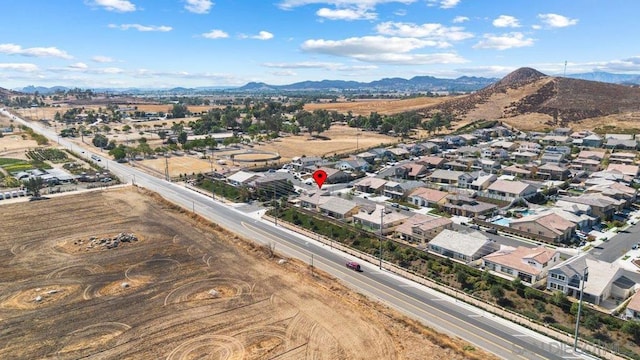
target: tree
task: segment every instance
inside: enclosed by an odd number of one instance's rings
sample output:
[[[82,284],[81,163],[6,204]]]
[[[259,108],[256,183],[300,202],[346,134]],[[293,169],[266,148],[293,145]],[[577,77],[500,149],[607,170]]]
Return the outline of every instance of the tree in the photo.
[[[640,343],[640,322],[632,320],[626,321],[622,328],[622,331],[632,336],[633,339],[636,344]]]
[[[495,284],[491,286],[490,291],[490,295],[495,298],[497,299],[501,299],[504,297],[505,293],[503,288],[499,284]]]
[[[599,329],[601,325],[599,318],[596,315],[592,314],[588,314],[585,318],[584,323],[585,327],[591,331],[595,331]]]
[[[172,116],[174,118],[185,118],[188,113],[188,109],[186,105],[182,104],[174,104],[171,110]]]
[[[104,148],[108,146],[109,141],[107,137],[101,134],[96,134],[93,139],[92,141],[93,145],[100,148]]]
[[[184,145],[187,141],[188,136],[186,132],[182,131],[178,136],[177,140],[178,142],[179,143],[184,146]]]
[[[160,139],[164,140],[166,138],[167,134],[167,132],[163,130],[159,131],[157,132],[159,133],[157,133]]]
[[[525,291],[525,285],[524,285],[519,277],[517,277],[513,280],[512,281],[512,286],[516,291],[517,294],[522,297],[525,297],[526,292]]]
[[[24,186],[27,190],[29,192],[33,194],[33,196],[37,198],[41,196],[40,194],[40,190],[41,190],[44,184],[44,180],[40,177],[32,177],[27,180],[28,181],[23,182]]]
[[[467,283],[468,277],[467,273],[462,269],[459,269],[456,273],[457,281],[460,283],[462,288],[464,288],[465,287]]]
[[[125,147],[122,143],[116,147],[110,150],[109,153],[115,160],[120,160],[125,158],[127,154]]]
[[[564,312],[568,312],[569,311],[571,307],[571,303],[568,299],[566,295],[561,291],[555,291],[551,299],[551,302],[555,305],[561,308]]]

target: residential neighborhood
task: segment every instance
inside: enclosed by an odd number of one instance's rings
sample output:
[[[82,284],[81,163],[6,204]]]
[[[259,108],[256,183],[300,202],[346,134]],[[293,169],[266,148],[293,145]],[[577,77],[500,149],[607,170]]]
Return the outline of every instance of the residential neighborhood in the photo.
[[[273,172],[252,172],[244,170],[228,176],[226,181],[235,186],[254,186],[272,177],[291,182],[294,191],[286,197],[291,204],[334,220],[457,262],[509,279],[519,279],[525,285],[552,292],[558,290],[577,300],[577,263],[595,274],[585,278],[585,301],[610,313],[632,296],[640,283],[633,256],[624,254],[638,247],[630,243],[613,261],[598,260],[598,254],[611,239],[616,239],[617,233],[635,225],[640,218],[636,201],[640,181],[636,138],[608,133],[603,139],[593,133],[562,128],[550,133],[524,133],[502,126],[486,129],[479,129],[468,134],[435,137],[422,142],[402,143],[386,148],[373,148],[338,159],[300,156]],[[323,170],[328,176],[321,190],[310,180],[314,170]]]

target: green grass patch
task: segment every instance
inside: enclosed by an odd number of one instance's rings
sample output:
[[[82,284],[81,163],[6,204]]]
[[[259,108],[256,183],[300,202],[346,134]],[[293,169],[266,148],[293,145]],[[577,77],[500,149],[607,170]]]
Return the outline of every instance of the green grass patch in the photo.
[[[35,168],[32,164],[25,162],[20,162],[22,163],[17,163],[9,165],[4,166],[3,168],[8,172],[12,174],[27,170],[30,170]]]
[[[25,160],[10,158],[0,158],[0,167],[5,167],[3,166],[13,164],[20,163],[24,163],[25,161]]]

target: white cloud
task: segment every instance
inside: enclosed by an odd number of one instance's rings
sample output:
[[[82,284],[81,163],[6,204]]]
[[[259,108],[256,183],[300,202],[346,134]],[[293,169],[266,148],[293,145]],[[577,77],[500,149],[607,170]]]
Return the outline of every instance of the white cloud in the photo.
[[[185,9],[190,12],[198,14],[208,14],[211,8],[214,4],[212,1],[208,0],[185,0],[186,4],[185,5]]]
[[[385,22],[377,25],[376,28],[377,32],[384,35],[393,36],[425,38],[441,41],[459,41],[474,37],[474,35],[468,32],[465,32],[463,27],[448,27],[435,23],[427,23],[420,25],[411,23],[391,22]]]
[[[366,62],[374,62],[400,64],[422,64],[445,63],[458,63],[466,61],[457,55],[452,53],[420,54],[410,54],[409,52],[420,48],[438,46],[438,42],[431,40],[401,37],[366,36],[364,37],[355,37],[337,41],[320,39],[316,40],[308,40],[303,43],[302,48],[304,51],[352,58]]]
[[[543,27],[540,25],[536,25],[538,24],[530,26],[533,28],[531,29],[538,30],[539,30]]]
[[[539,14],[538,17],[545,24],[549,27],[554,28],[560,28],[575,25],[578,23],[578,19],[571,19],[561,15],[551,13],[547,14]]]
[[[86,63],[79,62],[77,63],[76,63],[69,65],[69,68],[74,69],[80,70],[84,70],[88,68],[88,65],[84,64]]]
[[[460,1],[461,0],[441,0],[440,5],[441,3],[440,7],[446,9],[455,7]]]
[[[617,72],[640,72],[640,56],[635,56],[630,58],[619,60],[613,60],[598,64],[593,68],[598,71]]]
[[[377,13],[368,11],[369,9],[362,7],[358,7],[354,8],[336,9],[323,8],[319,9],[316,13],[317,16],[331,20],[345,20],[349,21],[356,20],[375,20],[377,17]]]
[[[534,39],[530,38],[525,38],[524,34],[517,32],[509,33],[500,35],[486,34],[483,36],[483,40],[481,40],[473,46],[473,48],[490,49],[504,50],[512,48],[525,47],[534,45]]]
[[[489,77],[501,77],[517,69],[517,67],[502,66],[494,65],[487,66],[478,66],[474,67],[458,68],[454,70],[458,73],[465,75],[469,75]]]
[[[96,55],[98,56],[91,57],[92,61],[100,63],[106,63],[113,62],[114,60],[113,58],[106,56]]]
[[[109,24],[108,27],[113,28],[124,30],[134,29],[143,32],[168,32],[172,30],[172,27],[168,26],[143,25],[139,24],[122,24],[118,25],[114,24]]]
[[[493,20],[492,24],[496,27],[509,27],[516,28],[521,26],[518,19],[512,16],[506,15],[500,15],[499,17]]]
[[[270,72],[272,75],[277,76],[296,76],[297,74],[296,72],[289,70],[279,70],[281,71],[276,71]]]
[[[251,36],[251,38],[259,40],[269,40],[273,38],[275,36],[271,33],[266,31],[260,31],[258,34],[258,35]]]
[[[379,68],[374,65],[346,65],[341,63],[325,62],[316,62],[310,61],[308,62],[282,63],[263,63],[262,66],[270,68],[287,69],[317,69],[337,71],[356,71],[371,70]]]
[[[325,40],[321,39],[313,40],[308,40],[303,43],[302,48],[304,51],[343,56],[352,56],[362,54],[391,53],[405,53],[410,51],[428,46],[435,46],[436,42],[414,38],[389,37],[379,36],[366,36],[364,37],[354,37],[341,40]]]
[[[378,53],[380,54],[362,55],[354,56],[357,60],[368,62],[381,63],[397,65],[418,65],[441,64],[447,64],[464,63],[468,61],[454,53],[443,53],[421,54],[408,54],[386,53]]]
[[[406,9],[399,9],[393,12],[393,14],[397,16],[406,16],[407,14],[407,13]]]
[[[124,70],[120,68],[114,67],[106,67],[108,68],[96,69],[97,74],[98,73],[103,74],[119,74],[124,73]]]
[[[54,57],[66,59],[70,59],[73,57],[66,52],[53,47],[43,47],[23,48],[19,45],[8,43],[10,44],[0,44],[0,53],[11,55],[19,55],[33,57]]]
[[[462,23],[470,20],[469,17],[463,16],[457,16],[451,21],[454,23]]]
[[[280,8],[288,10],[298,7],[314,4],[329,4],[338,7],[362,7],[370,9],[375,8],[378,4],[391,3],[395,3],[410,4],[415,2],[418,0],[282,0],[278,5]],[[451,0],[442,0],[445,1],[453,1]],[[458,0],[452,0],[457,2]]]
[[[35,64],[25,63],[0,63],[0,70],[10,70],[22,72],[34,72],[39,70],[37,66]]]
[[[136,11],[136,5],[127,0],[94,0],[94,4],[103,8],[109,11],[122,12],[131,12]]]
[[[455,7],[461,1],[459,0],[428,0],[427,5],[428,6],[435,6],[439,5],[439,7],[443,9],[447,9]]]
[[[206,38],[211,39],[227,38],[229,37],[228,33],[225,32],[221,30],[215,29],[201,35]]]

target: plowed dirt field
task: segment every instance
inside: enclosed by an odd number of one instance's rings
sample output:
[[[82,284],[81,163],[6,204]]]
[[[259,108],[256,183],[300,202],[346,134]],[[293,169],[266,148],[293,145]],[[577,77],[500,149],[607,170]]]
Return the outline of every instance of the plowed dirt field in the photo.
[[[387,308],[349,290],[328,276],[312,272],[303,264],[291,260],[281,264],[254,245],[169,205],[157,197],[134,187],[53,198],[45,201],[0,205],[0,359],[395,359],[483,359],[491,357],[458,341],[435,333],[404,318]],[[100,244],[100,239],[112,238],[119,233],[134,233],[138,241],[122,242],[110,249]]]

